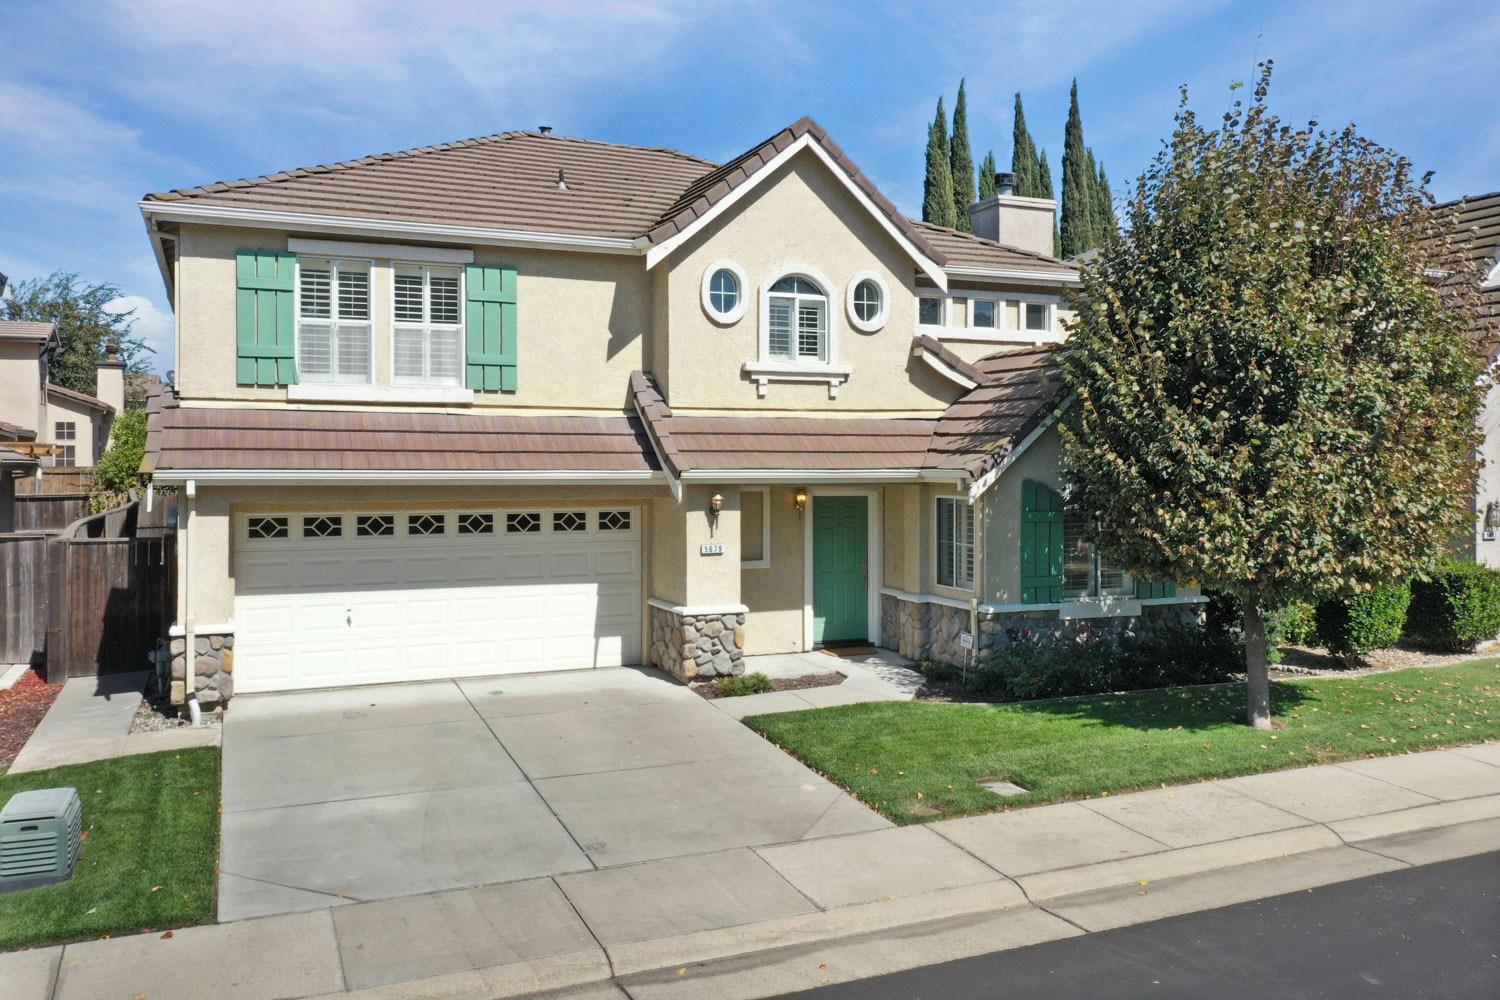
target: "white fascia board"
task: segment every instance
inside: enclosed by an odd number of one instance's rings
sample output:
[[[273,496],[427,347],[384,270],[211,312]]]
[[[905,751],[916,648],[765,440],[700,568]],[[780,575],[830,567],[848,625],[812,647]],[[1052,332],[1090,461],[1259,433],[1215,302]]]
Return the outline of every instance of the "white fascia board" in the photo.
[[[1022,268],[993,268],[972,266],[950,265],[945,268],[947,275],[956,278],[968,278],[1069,285],[1078,286],[1081,282],[1079,272],[1075,270],[1056,271]]]
[[[158,232],[151,216],[143,211],[143,221],[148,234],[148,238],[162,278],[168,302],[175,312],[175,291],[172,280],[170,268],[166,260],[163,247],[163,241],[168,237]]]
[[[969,499],[971,504],[978,502],[980,498],[1021,455],[1055,422],[1062,412],[1076,397],[1071,393],[1050,413],[993,469],[983,475],[970,486]]]
[[[413,263],[472,264],[474,259],[473,250],[464,248],[433,247],[391,244],[380,244],[292,237],[288,239],[288,251],[295,253],[323,257],[390,259]]]
[[[941,289],[947,291],[947,276],[942,268],[910,241],[834,161],[820,143],[809,132],[796,140],[748,179],[715,204],[686,228],[647,252],[646,264],[648,271],[670,255],[683,243],[728,210],[775,173],[777,169],[803,150],[810,148],[859,203],[917,264],[921,271]]]
[[[965,389],[973,389],[977,387],[977,382],[948,365],[943,359],[924,349],[918,343],[913,350],[916,356],[935,372]]]
[[[664,473],[652,471],[570,470],[561,471],[501,470],[186,470],[172,469],[154,472],[153,479],[156,484],[194,482],[205,485],[367,485],[386,484],[421,485],[629,485],[664,483]]]
[[[958,483],[967,479],[967,474],[959,470],[925,469],[921,470],[905,469],[798,470],[794,469],[726,469],[722,470],[688,470],[681,473],[681,479],[685,482],[766,485],[792,485],[935,482]]]
[[[433,223],[351,217],[182,203],[143,201],[138,204],[144,216],[168,221],[288,230],[313,231],[336,234],[397,239],[420,239],[474,245],[491,245],[540,249],[561,249],[585,252],[637,255],[642,251],[640,241],[630,238],[589,236],[578,234],[560,234]]]

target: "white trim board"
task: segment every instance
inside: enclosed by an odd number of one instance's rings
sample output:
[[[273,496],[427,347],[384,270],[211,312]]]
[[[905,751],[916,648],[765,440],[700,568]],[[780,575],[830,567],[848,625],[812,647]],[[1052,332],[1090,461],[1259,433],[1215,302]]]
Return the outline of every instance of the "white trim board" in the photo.
[[[758,493],[762,498],[761,548],[762,554],[761,559],[747,560],[742,557],[740,564],[742,570],[770,568],[771,562],[771,490],[769,486],[748,486],[741,489],[741,503],[740,507],[742,530],[744,521],[744,495],[749,492]],[[741,553],[743,554],[743,529],[742,531]]]
[[[971,602],[956,598],[932,594],[915,594],[893,587],[881,587],[881,595],[890,596],[911,603],[936,604],[966,610],[970,610]]]
[[[170,469],[155,472],[152,479],[157,483],[185,483],[191,481],[206,485],[360,485],[371,484],[442,485],[469,484],[525,485],[629,485],[665,483],[665,473],[652,471],[568,470],[564,471],[500,470],[194,470]]]
[[[665,241],[649,249],[646,254],[646,269],[652,269],[689,239],[736,204],[777,172],[780,167],[804,150],[810,149],[882,228],[917,264],[920,270],[939,287],[947,290],[947,276],[942,267],[922,252],[871,200],[833,159],[810,132],[793,141],[752,176],[716,203],[687,227]]]
[[[287,242],[289,252],[321,257],[330,256],[355,257],[418,263],[469,264],[474,260],[473,251],[469,249],[392,244],[351,242],[290,237]]]
[[[680,605],[655,597],[648,597],[646,603],[650,606],[665,610],[678,615],[691,616],[721,614],[749,614],[749,608],[744,604],[706,605]]]
[[[945,483],[961,483],[968,479],[967,473],[957,470],[927,469],[923,470],[903,469],[797,470],[793,469],[703,469],[683,471],[679,476],[683,482],[765,485],[794,485],[847,483],[852,484],[935,482]]]
[[[978,383],[950,366],[939,356],[926,350],[920,343],[914,340],[912,353],[928,367],[939,375],[967,390],[976,388]]]

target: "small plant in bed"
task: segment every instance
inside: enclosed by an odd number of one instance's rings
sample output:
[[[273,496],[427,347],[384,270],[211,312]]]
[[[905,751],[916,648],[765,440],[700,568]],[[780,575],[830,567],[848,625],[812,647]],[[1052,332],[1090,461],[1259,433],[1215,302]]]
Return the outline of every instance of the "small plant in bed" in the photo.
[[[713,684],[715,697],[735,697],[771,692],[775,687],[770,677],[762,673],[756,672],[737,676],[720,677]]]

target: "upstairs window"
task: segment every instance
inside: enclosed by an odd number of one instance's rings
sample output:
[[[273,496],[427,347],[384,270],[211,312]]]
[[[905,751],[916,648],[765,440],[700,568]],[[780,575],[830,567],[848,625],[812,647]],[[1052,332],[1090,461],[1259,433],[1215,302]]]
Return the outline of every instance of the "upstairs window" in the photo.
[[[942,326],[944,322],[944,299],[939,296],[922,296],[918,302],[918,324],[925,326]]]
[[[370,307],[370,273],[368,263],[336,260],[300,259],[298,269],[299,304],[297,332],[298,366],[301,379],[308,382],[364,384],[370,382],[371,340]]]
[[[393,305],[394,309],[393,338],[394,379],[399,383],[418,384],[461,385],[463,373],[463,343],[459,270],[447,267],[399,264],[394,269]]]
[[[55,466],[64,467],[76,467],[76,443],[77,437],[76,422],[70,421],[60,421],[55,423],[54,430],[54,443],[60,446],[61,452],[54,460]]]
[[[810,279],[800,275],[790,275],[775,282],[770,289],[768,305],[768,353],[771,358],[786,361],[818,362],[827,360],[828,328],[828,299],[824,290]]]

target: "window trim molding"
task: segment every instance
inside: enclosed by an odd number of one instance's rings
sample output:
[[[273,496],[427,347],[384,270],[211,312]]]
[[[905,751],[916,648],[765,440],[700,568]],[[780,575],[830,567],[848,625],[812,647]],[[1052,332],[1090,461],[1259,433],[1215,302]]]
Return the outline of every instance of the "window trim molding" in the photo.
[[[762,500],[761,559],[752,560],[741,558],[740,564],[741,569],[762,569],[769,568],[771,564],[770,530],[771,518],[771,503],[770,496],[771,490],[769,486],[749,486],[741,488],[741,495],[752,492],[761,494]],[[743,501],[741,507],[741,523],[743,526]],[[740,549],[743,553],[743,544]]]
[[[948,500],[961,505],[969,511],[969,522],[971,534],[969,546],[974,556],[975,570],[978,570],[978,552],[977,511],[967,495],[959,493],[942,493],[934,495],[932,541],[933,569],[933,584],[935,588],[941,588],[960,593],[978,595],[977,571],[967,587],[958,585],[956,574],[954,584],[943,583],[940,578],[940,559],[941,541],[939,531],[939,512],[943,501]],[[955,561],[955,575],[957,565]]]
[[[294,333],[293,347],[297,376],[296,386],[306,384],[324,389],[367,389],[377,388],[375,381],[375,281],[380,262],[371,258],[331,256],[311,257],[330,262],[330,317],[327,321],[332,335],[339,322],[331,316],[336,309],[338,293],[337,265],[341,263],[363,264],[366,268],[368,297],[366,326],[368,339],[366,375],[364,381],[334,380],[331,373],[328,381],[309,380],[302,364],[301,347],[302,326],[304,319],[317,320],[301,314],[304,255],[298,254],[295,259],[293,290]],[[330,354],[330,368],[337,368],[337,359]]]
[[[891,297],[888,285],[882,276],[872,271],[866,270],[858,272],[851,277],[846,286],[845,307],[850,325],[854,329],[863,333],[875,333],[884,328],[888,321],[891,309]],[[860,319],[856,310],[855,297],[856,290],[863,281],[871,281],[878,287],[881,297],[880,308],[873,320],[865,321]]]
[[[727,259],[720,259],[709,264],[702,275],[700,294],[702,308],[711,321],[720,326],[730,326],[740,321],[748,310],[749,298],[749,286],[746,272],[737,262]],[[717,311],[713,306],[710,295],[712,278],[720,270],[727,270],[739,281],[739,300],[734,308],[726,312]]]
[[[915,328],[918,333],[926,333],[941,341],[1005,344],[1009,345],[1020,344],[1035,346],[1064,343],[1067,335],[1059,326],[1058,313],[1062,305],[1061,295],[1053,293],[963,289],[952,293],[937,295],[923,289],[918,289]],[[1003,321],[1003,305],[1008,302],[1043,304],[1048,307],[1048,330],[1007,329],[1002,326],[986,327],[974,325],[974,309],[967,308],[963,325],[956,325],[953,320],[953,302],[954,298],[963,298],[969,302],[976,300],[992,301],[997,304],[997,323]],[[938,325],[921,324],[920,319],[920,299],[941,297],[943,304],[942,324]]]
[[[475,391],[466,386],[467,268],[461,264],[420,260],[403,257],[393,257],[379,262],[381,270],[389,274],[388,298],[389,304],[388,368],[390,380],[388,390],[414,390],[425,393],[436,392],[417,401],[431,400],[435,402],[471,401]],[[411,379],[399,377],[396,372],[396,335],[398,326],[404,325],[396,318],[396,288],[397,268],[404,265],[423,269],[423,310],[430,315],[430,270],[435,267],[449,267],[458,271],[458,298],[459,320],[456,326],[458,337],[458,376],[456,382]],[[432,324],[425,319],[421,326],[425,334],[430,335]],[[457,388],[462,393],[448,393],[444,390]],[[375,385],[372,372],[371,386]]]
[[[943,292],[935,290],[931,291],[919,288],[914,299],[914,307],[913,318],[914,328],[919,332],[928,331],[941,339],[943,333],[950,329],[951,313],[951,297]],[[937,299],[940,303],[941,316],[938,324],[924,324],[921,320],[921,308],[923,299]]]

